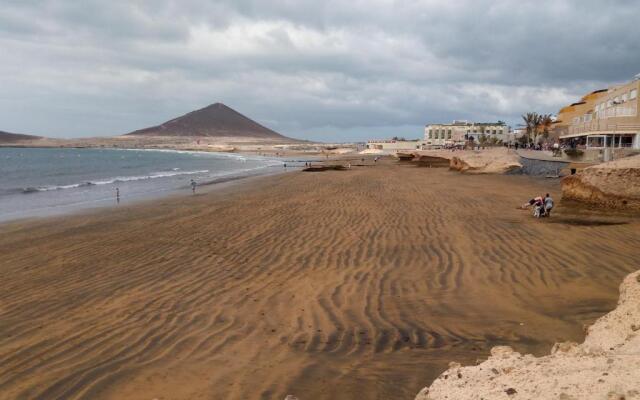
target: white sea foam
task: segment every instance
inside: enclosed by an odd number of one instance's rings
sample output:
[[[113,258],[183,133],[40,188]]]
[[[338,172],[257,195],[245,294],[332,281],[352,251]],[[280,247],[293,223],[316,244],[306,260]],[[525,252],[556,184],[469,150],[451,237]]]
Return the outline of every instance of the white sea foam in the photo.
[[[242,162],[250,160],[259,161],[269,161],[273,162],[273,165],[281,164],[281,161],[266,157],[242,154],[223,152],[188,150],[166,149],[128,149],[124,148],[122,149],[115,149],[113,150],[146,152],[159,152],[181,154],[187,154],[192,155],[234,159]]]
[[[41,192],[70,189],[88,186],[114,184],[112,183],[137,181],[185,175],[191,175],[208,173],[210,170],[197,170],[195,171],[169,171],[155,172],[147,175],[127,176],[119,176],[102,180],[90,181],[66,185],[60,185],[48,186],[33,188],[24,188],[22,193]]]

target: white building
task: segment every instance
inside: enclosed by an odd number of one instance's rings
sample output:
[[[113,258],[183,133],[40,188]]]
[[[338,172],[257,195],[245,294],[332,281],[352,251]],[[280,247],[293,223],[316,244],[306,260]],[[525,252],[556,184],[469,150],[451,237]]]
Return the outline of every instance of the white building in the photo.
[[[464,145],[467,140],[472,140],[477,143],[481,143],[481,137],[498,142],[507,142],[510,138],[511,128],[503,122],[491,123],[479,123],[464,121],[454,121],[450,124],[433,124],[425,126],[425,143],[429,146],[451,146]]]

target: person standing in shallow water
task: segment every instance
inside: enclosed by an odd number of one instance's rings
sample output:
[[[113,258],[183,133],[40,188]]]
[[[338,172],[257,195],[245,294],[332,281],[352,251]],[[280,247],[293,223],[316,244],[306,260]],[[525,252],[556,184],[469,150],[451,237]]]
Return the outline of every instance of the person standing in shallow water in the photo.
[[[120,192],[118,186],[116,189],[116,199],[118,205],[120,202]]]
[[[197,184],[195,180],[191,179],[191,180],[190,184],[192,189],[192,193],[195,194],[196,190],[196,188]]]

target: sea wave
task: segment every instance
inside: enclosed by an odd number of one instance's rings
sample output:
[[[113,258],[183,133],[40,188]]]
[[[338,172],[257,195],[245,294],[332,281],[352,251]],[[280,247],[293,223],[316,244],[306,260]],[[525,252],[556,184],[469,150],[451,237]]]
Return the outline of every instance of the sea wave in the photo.
[[[147,175],[127,176],[119,176],[102,180],[90,181],[65,185],[57,185],[34,187],[30,187],[11,190],[7,190],[6,192],[10,193],[19,191],[24,194],[71,189],[97,185],[104,185],[125,182],[137,181],[185,175],[191,175],[207,173],[210,171],[208,170],[182,171],[172,170],[174,171],[167,171],[155,172]]]
[[[223,158],[232,159],[243,162],[250,161],[264,161],[277,163],[281,163],[281,161],[273,158],[254,155],[212,151],[190,150],[166,149],[149,149],[121,148],[112,150],[142,152],[158,152],[180,154],[187,154],[197,156],[207,156],[217,158]]]

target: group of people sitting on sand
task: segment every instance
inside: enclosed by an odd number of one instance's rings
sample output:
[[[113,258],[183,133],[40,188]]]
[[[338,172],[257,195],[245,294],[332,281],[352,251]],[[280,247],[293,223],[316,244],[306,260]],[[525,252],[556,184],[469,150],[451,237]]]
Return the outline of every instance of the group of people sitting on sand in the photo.
[[[549,193],[544,196],[539,196],[531,199],[521,207],[526,210],[529,207],[533,207],[534,212],[533,216],[537,218],[546,217],[550,217],[552,210],[554,206],[554,202]]]

